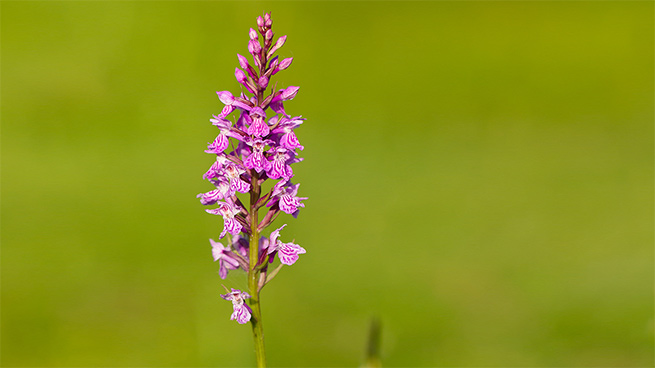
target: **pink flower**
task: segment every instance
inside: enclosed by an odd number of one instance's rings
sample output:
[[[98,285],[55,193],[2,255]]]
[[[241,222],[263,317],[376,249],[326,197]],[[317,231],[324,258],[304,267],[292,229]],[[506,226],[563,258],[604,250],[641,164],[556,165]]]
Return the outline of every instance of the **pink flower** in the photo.
[[[268,240],[267,252],[269,255],[271,263],[276,252],[282,264],[289,265],[293,265],[298,259],[300,254],[305,254],[306,250],[298,245],[291,242],[289,243],[284,243],[278,240],[279,233],[286,225],[286,224],[271,233]]]
[[[288,116],[284,110],[283,101],[289,100],[293,99],[296,95],[300,87],[295,86],[291,86],[287,88],[280,90],[275,96],[272,100],[270,106],[273,111],[279,114],[284,114],[282,115]]]
[[[216,187],[216,189],[206,193],[201,193],[197,195],[197,198],[200,198],[202,205],[211,205],[222,199],[224,199],[228,197],[229,188],[229,184],[227,182],[218,180],[213,180],[213,182]]]
[[[252,153],[248,156],[244,162],[244,166],[249,169],[253,169],[260,173],[263,170],[268,170],[270,166],[270,162],[265,158],[263,151],[266,145],[273,142],[269,140],[256,139],[251,142],[246,143],[252,147]]]
[[[293,175],[293,171],[290,165],[290,157],[285,148],[281,147],[277,147],[274,152],[269,167],[267,171],[269,178],[274,179],[284,178],[285,180],[289,180]],[[270,152],[274,150],[268,151]]]
[[[289,150],[295,150],[295,148],[300,148],[301,151],[305,148],[300,144],[294,132],[294,129],[301,125],[305,119],[300,116],[290,119],[283,117],[277,126],[273,131],[273,133],[281,133],[280,142],[280,146],[281,146]]]
[[[269,135],[270,131],[269,127],[264,120],[266,115],[262,109],[258,107],[254,107],[250,112],[250,116],[251,120],[250,126],[247,128],[246,133],[258,137],[264,137]]]
[[[232,301],[233,305],[233,312],[230,319],[235,320],[240,324],[244,324],[251,320],[252,311],[248,305],[243,300],[251,297],[248,293],[232,288],[230,293],[226,294],[221,294],[222,298],[229,301]]]
[[[230,199],[226,202],[219,202],[219,207],[214,209],[207,209],[206,212],[216,215],[221,215],[224,220],[224,228],[219,237],[219,238],[223,238],[227,232],[233,235],[237,235],[241,231],[242,227],[241,223],[234,218],[240,211],[234,204]]]
[[[280,210],[288,214],[292,214],[295,219],[298,215],[300,207],[304,207],[304,204],[300,202],[309,198],[305,197],[298,197],[297,194],[300,184],[292,184],[291,182],[287,182],[281,185],[278,183],[273,189],[273,195],[272,200],[266,205],[273,205],[274,203],[278,203]]]
[[[213,115],[214,118],[209,120],[211,123],[219,128],[219,134],[214,141],[210,144],[205,152],[210,153],[214,153],[218,154],[223,152],[229,145],[229,141],[230,129],[232,124],[230,121],[219,116]]]
[[[239,268],[239,263],[234,257],[233,253],[228,248],[223,246],[221,242],[216,242],[212,239],[209,239],[212,247],[212,254],[215,261],[219,261],[219,276],[223,279],[225,279],[229,270],[234,270]]]
[[[224,172],[230,184],[231,195],[233,195],[235,191],[242,193],[248,193],[251,186],[246,182],[240,178],[241,174],[245,173],[245,169],[230,163],[225,166]]]

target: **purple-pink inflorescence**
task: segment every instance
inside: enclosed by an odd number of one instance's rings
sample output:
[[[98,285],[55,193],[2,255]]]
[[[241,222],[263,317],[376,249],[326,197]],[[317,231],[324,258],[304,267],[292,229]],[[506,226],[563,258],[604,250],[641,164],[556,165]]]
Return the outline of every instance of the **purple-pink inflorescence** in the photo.
[[[219,262],[219,276],[224,279],[229,270],[243,269],[247,272],[256,269],[264,273],[277,254],[281,264],[290,265],[296,262],[299,254],[305,253],[305,249],[294,243],[284,243],[278,240],[280,228],[272,233],[270,238],[260,238],[256,256],[251,258],[249,241],[254,228],[258,234],[273,222],[281,211],[296,217],[306,197],[298,197],[298,184],[291,183],[294,173],[291,165],[301,161],[297,151],[304,149],[293,131],[306,120],[300,116],[293,117],[287,114],[283,104],[297,96],[299,87],[293,85],[279,90],[270,82],[273,76],[291,65],[293,58],[280,59],[273,54],[286,43],[286,36],[279,37],[275,42],[269,13],[257,18],[257,30],[251,28],[249,32],[248,52],[252,55],[253,65],[244,56],[237,54],[239,66],[235,71],[235,76],[242,89],[241,94],[235,95],[228,91],[218,91],[217,96],[224,106],[219,114],[212,117],[209,121],[218,128],[218,135],[207,147],[206,151],[217,158],[203,176],[214,186],[213,190],[197,195],[203,205],[217,205],[207,213],[223,216],[224,224],[220,239],[228,233],[232,235],[231,244],[225,245],[210,239],[214,260]],[[234,288],[232,293],[222,296],[235,304],[232,319],[244,324],[251,316],[248,306],[242,300],[251,296]],[[257,202],[249,208],[237,197],[237,193],[250,193]],[[258,223],[253,224],[252,212],[266,206],[269,210]],[[260,193],[262,184],[268,180],[277,181],[267,194]],[[251,259],[258,259],[256,266],[249,263]]]

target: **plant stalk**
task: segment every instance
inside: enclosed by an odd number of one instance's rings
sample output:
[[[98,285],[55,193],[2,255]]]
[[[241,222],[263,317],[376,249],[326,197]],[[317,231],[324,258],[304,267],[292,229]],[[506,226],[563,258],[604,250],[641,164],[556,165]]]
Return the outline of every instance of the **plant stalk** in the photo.
[[[260,269],[257,268],[257,263],[259,259],[259,239],[260,235],[258,227],[258,212],[257,203],[260,197],[261,189],[258,181],[259,179],[258,174],[255,170],[251,170],[250,212],[250,217],[251,233],[249,249],[249,260],[250,266],[248,272],[248,280],[249,292],[251,296],[249,303],[252,313],[251,321],[253,333],[257,366],[258,368],[262,368],[266,366],[264,338],[259,295],[259,284]]]

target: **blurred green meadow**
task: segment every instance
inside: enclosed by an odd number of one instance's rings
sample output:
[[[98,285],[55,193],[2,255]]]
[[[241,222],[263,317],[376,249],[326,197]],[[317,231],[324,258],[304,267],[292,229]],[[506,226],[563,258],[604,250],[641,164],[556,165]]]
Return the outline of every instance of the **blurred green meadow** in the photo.
[[[289,36],[279,55],[294,58],[294,64],[275,79],[279,86],[300,85],[299,96],[285,105],[288,113],[308,118],[297,131],[305,161],[293,167],[307,203],[297,220],[282,214],[274,225],[288,224],[281,239],[294,240],[308,250],[293,267],[287,267],[262,291],[263,319],[270,367],[356,367],[363,362],[369,321],[378,316],[382,322],[382,364],[391,367],[653,367],[653,239],[654,3],[648,2],[300,2],[1,1],[2,51],[2,367],[242,367],[254,365],[251,329],[229,320],[231,305],[220,298],[222,286],[245,288],[245,276],[234,272],[223,282],[211,257],[208,239],[221,233],[222,219],[206,214],[195,195],[212,187],[201,178],[213,159],[202,151],[218,132],[207,120],[223,108],[214,91],[240,91],[233,75],[238,53],[247,55],[248,30],[263,11],[272,11],[275,34]]]

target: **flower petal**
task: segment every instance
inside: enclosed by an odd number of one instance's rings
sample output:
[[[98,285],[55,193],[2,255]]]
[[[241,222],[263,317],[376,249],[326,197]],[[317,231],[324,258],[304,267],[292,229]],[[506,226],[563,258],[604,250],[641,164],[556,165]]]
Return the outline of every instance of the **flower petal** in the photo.
[[[243,303],[241,304],[234,304],[233,307],[233,312],[231,316],[231,320],[235,320],[240,324],[244,324],[251,320],[251,311],[247,304]]]
[[[298,255],[306,253],[305,249],[296,244],[292,243],[280,243],[278,250],[278,256],[282,264],[289,265],[293,265],[297,261],[299,257]]]

